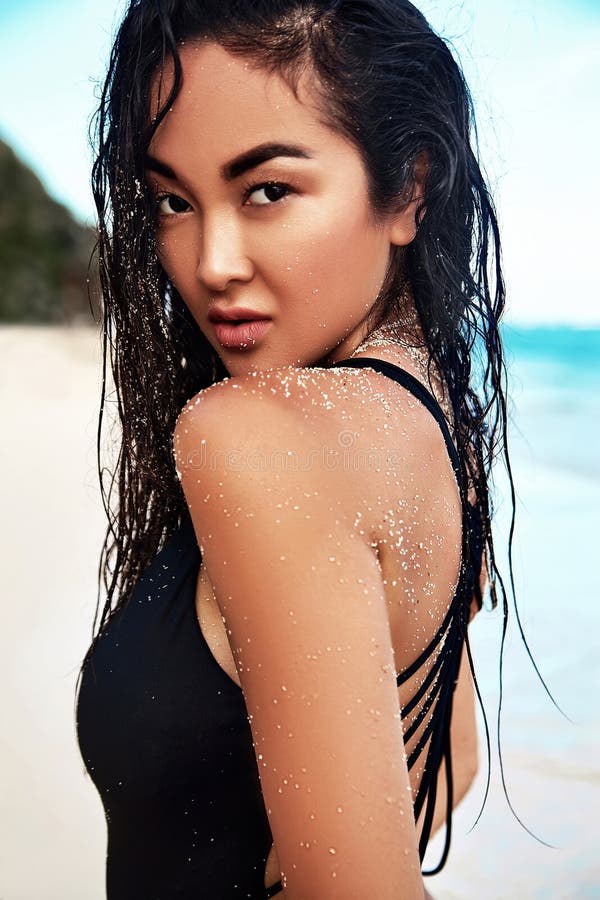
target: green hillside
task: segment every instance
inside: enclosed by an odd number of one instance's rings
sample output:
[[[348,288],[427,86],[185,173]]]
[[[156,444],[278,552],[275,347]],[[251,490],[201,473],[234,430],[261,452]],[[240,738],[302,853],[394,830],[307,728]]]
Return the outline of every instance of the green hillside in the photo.
[[[0,322],[19,322],[62,323],[76,320],[92,323],[99,318],[97,280],[96,272],[91,270],[93,315],[91,310],[87,287],[88,265],[95,238],[93,230],[78,223],[67,209],[49,196],[37,176],[21,161],[7,144],[0,140]]]

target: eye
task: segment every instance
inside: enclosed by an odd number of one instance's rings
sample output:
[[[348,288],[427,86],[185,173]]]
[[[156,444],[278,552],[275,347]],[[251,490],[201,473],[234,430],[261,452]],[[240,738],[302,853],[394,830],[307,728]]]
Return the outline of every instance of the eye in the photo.
[[[190,204],[182,198],[174,194],[163,194],[156,197],[157,207],[160,214],[168,217],[187,212],[192,209]]]
[[[261,206],[272,205],[282,199],[290,193],[292,189],[290,185],[284,183],[272,181],[270,182],[255,184],[250,184],[245,187],[244,194],[244,200],[248,200],[253,194],[257,194],[257,199],[251,205]]]

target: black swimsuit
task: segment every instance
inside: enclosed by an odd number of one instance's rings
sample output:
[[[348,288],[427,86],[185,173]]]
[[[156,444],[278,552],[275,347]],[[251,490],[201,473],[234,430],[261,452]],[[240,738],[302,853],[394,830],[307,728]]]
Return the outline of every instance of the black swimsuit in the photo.
[[[126,605],[113,615],[85,665],[78,698],[77,725],[80,748],[88,770],[102,798],[108,827],[106,882],[108,900],[265,900],[282,891],[281,880],[265,890],[264,874],[273,839],[263,799],[253,741],[243,692],[214,659],[198,623],[194,598],[201,557],[188,511],[179,527],[146,569]],[[458,673],[470,602],[477,573],[474,567],[462,565],[457,590],[440,628],[420,658],[397,676],[398,686],[412,676],[438,650],[413,699],[402,710],[407,748],[413,736],[416,744],[407,751],[410,769],[429,740],[424,770],[415,801],[415,819],[426,806],[420,850],[422,860],[431,828],[438,770],[443,759],[446,763],[449,787],[446,845],[438,871],[445,860],[449,844],[452,801],[449,730],[453,689]],[[461,466],[442,412],[432,395],[412,375],[387,362],[363,357],[341,361],[333,365],[367,366],[389,376],[409,390],[430,410],[440,424],[458,480]],[[463,549],[465,535],[475,535],[475,557],[481,546],[478,529],[463,521]]]

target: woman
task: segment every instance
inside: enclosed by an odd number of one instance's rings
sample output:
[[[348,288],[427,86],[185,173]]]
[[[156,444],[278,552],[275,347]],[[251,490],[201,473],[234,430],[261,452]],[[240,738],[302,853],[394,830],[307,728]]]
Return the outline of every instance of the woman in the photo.
[[[471,103],[462,75],[447,46],[407,0],[131,1],[115,42],[99,114],[99,151],[94,170],[104,302],[105,350],[110,349],[123,440],[118,463],[118,504],[102,558],[107,600],[82,670],[77,722],[82,753],[104,803],[108,824],[107,890],[110,900],[141,898],[424,898],[421,864],[431,833],[445,821],[447,858],[452,810],[473,779],[477,749],[466,624],[481,604],[487,571],[496,576],[487,487],[500,423],[506,441],[498,321],[505,301],[496,217],[470,143]]]

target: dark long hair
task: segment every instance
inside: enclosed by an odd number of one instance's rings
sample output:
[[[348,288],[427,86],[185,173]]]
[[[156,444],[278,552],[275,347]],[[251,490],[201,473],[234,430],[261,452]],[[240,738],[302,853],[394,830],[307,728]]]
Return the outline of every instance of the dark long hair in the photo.
[[[180,42],[193,39],[217,42],[229,51],[285,78],[295,92],[303,71],[314,72],[325,122],[355,145],[366,169],[372,211],[382,216],[412,191],[416,161],[425,154],[429,164],[415,240],[406,248],[395,248],[388,275],[373,311],[373,329],[389,318],[403,322],[403,287],[409,284],[430,356],[445,378],[454,415],[457,446],[463,465],[462,501],[474,496],[482,527],[492,606],[496,606],[498,586],[502,597],[505,633],[508,610],[507,594],[495,559],[492,529],[492,466],[503,453],[511,484],[512,518],[509,540],[510,579],[514,596],[511,552],[515,513],[515,496],[507,443],[506,372],[499,324],[506,300],[497,217],[476,154],[476,134],[472,100],[464,76],[449,47],[409,0],[131,0],[115,40],[96,121],[97,155],[93,170],[93,190],[98,213],[100,270],[103,293],[104,377],[98,432],[98,458],[102,495],[109,522],[99,567],[99,596],[94,628],[97,637],[112,614],[126,603],[140,575],[180,522],[186,508],[171,450],[172,431],[180,410],[195,393],[229,374],[157,261],[153,206],[144,178],[144,158],[152,136],[177,96],[181,83]],[[119,452],[106,490],[101,455],[103,419],[107,402],[114,404],[120,432]],[[148,94],[152,76],[172,64],[172,87],[152,120]],[[108,356],[114,381],[114,401],[106,399]],[[103,606],[99,600],[102,582],[107,595]]]

